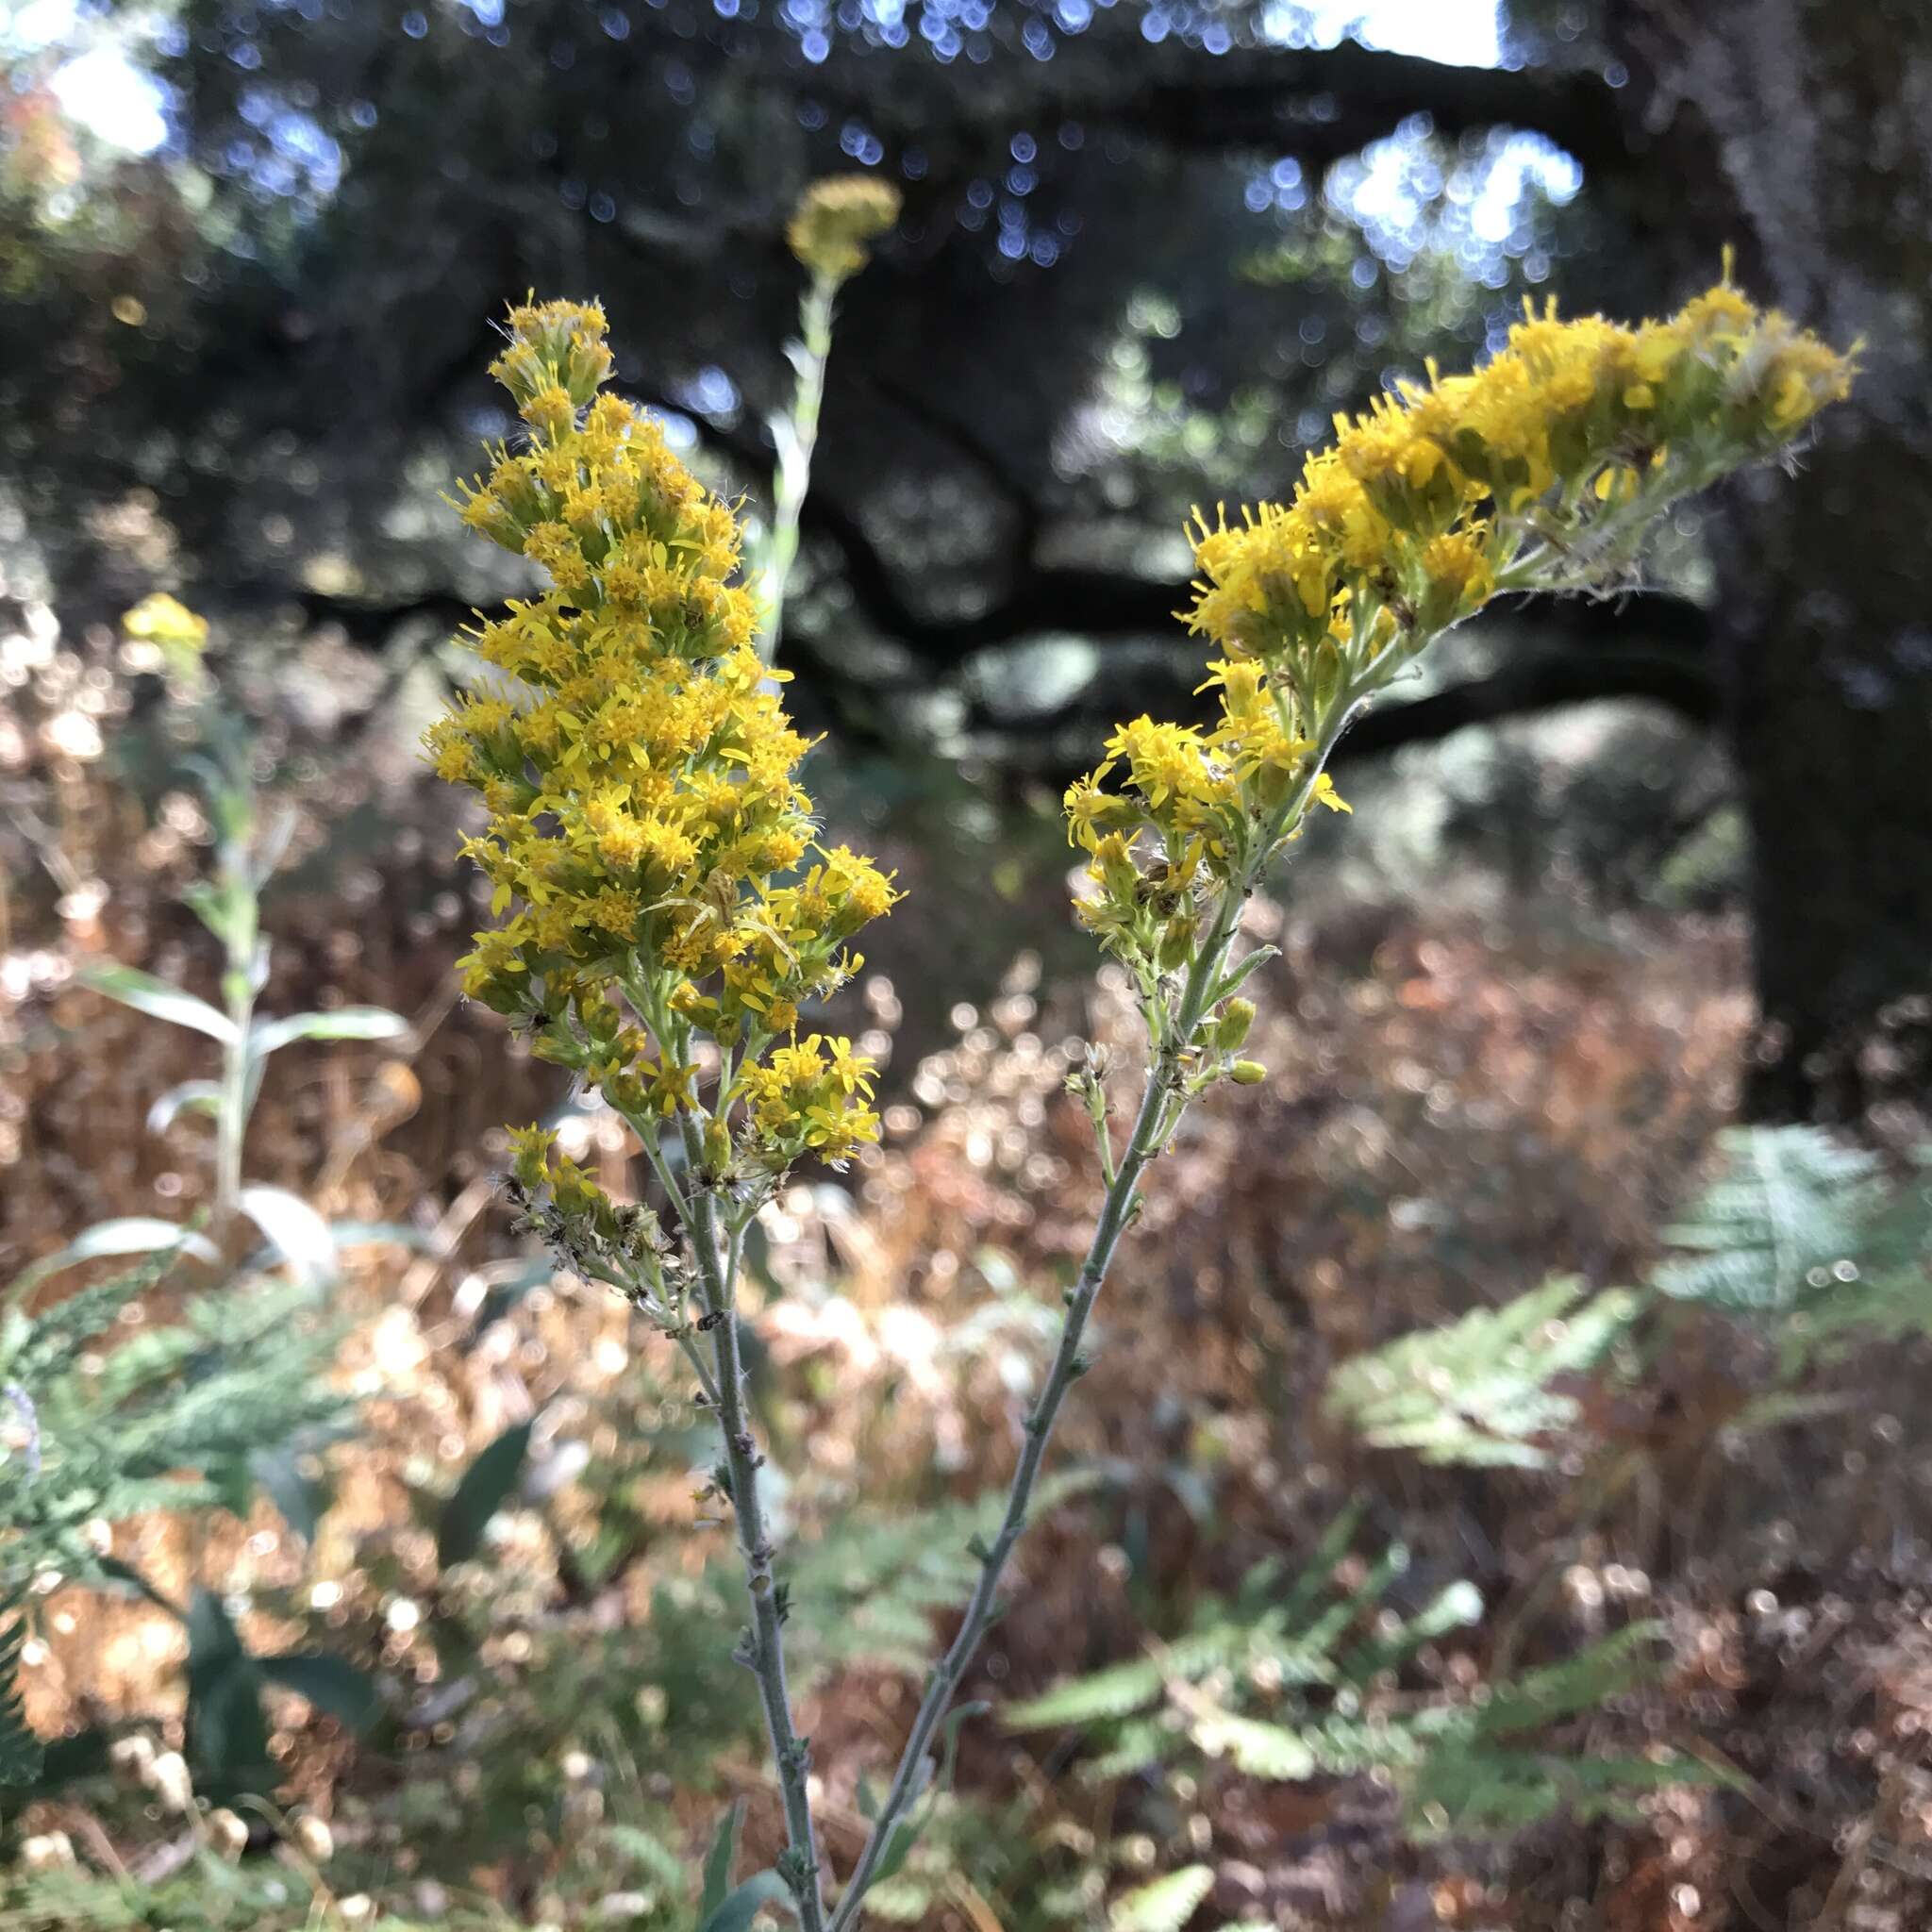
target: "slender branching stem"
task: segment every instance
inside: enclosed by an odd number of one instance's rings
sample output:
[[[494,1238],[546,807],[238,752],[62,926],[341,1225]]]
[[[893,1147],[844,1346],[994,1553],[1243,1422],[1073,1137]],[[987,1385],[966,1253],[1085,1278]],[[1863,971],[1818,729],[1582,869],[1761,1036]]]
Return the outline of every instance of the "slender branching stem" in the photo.
[[[1024,1529],[1051,1434],[1069,1391],[1089,1365],[1081,1349],[1089,1321],[1122,1238],[1139,1211],[1141,1176],[1172,1138],[1189,1095],[1189,1067],[1197,1030],[1220,994],[1231,948],[1257,873],[1278,842],[1306,815],[1325,762],[1355,707],[1352,694],[1339,703],[1298,787],[1257,841],[1251,865],[1224,887],[1182,987],[1171,1005],[1157,997],[1149,1015],[1154,1055],[1125,1147],[1112,1169],[1090,1246],[1066,1302],[1067,1311],[1051,1369],[1024,1422],[1023,1444],[997,1534],[981,1554],[979,1574],[958,1631],[933,1671],[876,1820],[830,1922],[830,1932],[847,1932],[858,1924],[864,1899],[901,1817],[924,1787],[931,1743],[987,1631],[999,1614],[998,1589],[1007,1563]]]
[[[831,1922],[833,1932],[858,1924],[863,1899],[898,1821],[924,1787],[928,1750],[981,1641],[999,1613],[997,1590],[1011,1552],[1023,1533],[1051,1433],[1067,1393],[1087,1366],[1080,1345],[1115,1250],[1140,1207],[1139,1180],[1165,1137],[1170,1105],[1183,1081],[1186,1049],[1218,983],[1241,912],[1243,893],[1232,885],[1224,891],[1212,924],[1152,1064],[1131,1132],[1107,1192],[1086,1257],[1067,1299],[1067,1312],[1051,1369],[1024,1424],[1024,1442],[998,1531],[982,1556],[979,1574],[958,1631],[930,1678],[875,1824]]]
[[[779,640],[786,591],[798,548],[801,512],[808,488],[811,462],[818,433],[827,359],[831,344],[833,303],[839,282],[822,273],[814,273],[800,305],[801,336],[791,346],[796,380],[790,416],[776,425],[780,444],[774,480],[773,523],[766,558],[764,623],[759,641],[760,656],[770,663]]]
[[[216,1181],[213,1205],[213,1230],[217,1242],[225,1240],[238,1210],[242,1180],[243,1143],[249,1112],[250,1035],[253,1019],[254,996],[247,966],[231,964],[225,975],[227,1018],[233,1032],[224,1044],[223,1073],[216,1119]]]
[[[762,1461],[752,1432],[744,1397],[744,1375],[735,1299],[737,1241],[719,1229],[716,1191],[702,1187],[692,1195],[692,1242],[714,1356],[715,1406],[730,1485],[730,1496],[752,1619],[740,1657],[757,1678],[784,1808],[791,1864],[785,1874],[793,1889],[803,1932],[824,1932],[820,1861],[808,1795],[809,1750],[793,1726],[783,1646],[781,1604],[774,1569],[774,1549],[761,1501],[758,1473]],[[695,1141],[695,1128],[687,1122],[687,1143]]]

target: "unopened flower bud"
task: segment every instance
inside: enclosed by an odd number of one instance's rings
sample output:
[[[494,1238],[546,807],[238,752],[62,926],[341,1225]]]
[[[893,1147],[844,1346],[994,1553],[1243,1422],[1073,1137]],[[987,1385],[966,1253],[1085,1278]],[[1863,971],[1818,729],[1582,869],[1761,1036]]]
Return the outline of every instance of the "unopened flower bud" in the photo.
[[[335,1847],[330,1826],[324,1819],[310,1812],[305,1812],[295,1817],[291,1825],[289,1835],[299,1851],[312,1862],[318,1865],[326,1863],[333,1856]]]
[[[186,1812],[192,1803],[192,1784],[188,1766],[180,1753],[171,1751],[156,1755],[145,1768],[142,1780],[168,1809]]]
[[[210,1813],[207,1821],[210,1840],[215,1850],[224,1857],[232,1862],[240,1859],[248,1843],[249,1833],[247,1824],[236,1812],[226,1807],[220,1807]]]
[[[1267,1077],[1267,1070],[1261,1063],[1249,1059],[1241,1059],[1233,1063],[1229,1070],[1229,1076],[1237,1085],[1251,1086],[1260,1084]]]
[[[1176,914],[1163,928],[1157,956],[1158,963],[1162,971],[1174,972],[1187,963],[1193,946],[1195,936],[1195,921],[1186,914]]]
[[[1241,1046],[1247,1038],[1257,1012],[1256,1005],[1244,998],[1238,997],[1228,1001],[1223,1009],[1216,1030],[1216,1042],[1224,1051],[1232,1051]]]
[[[76,1861],[74,1848],[67,1833],[56,1830],[25,1839],[21,1847],[22,1865],[31,1874],[75,1867]]]

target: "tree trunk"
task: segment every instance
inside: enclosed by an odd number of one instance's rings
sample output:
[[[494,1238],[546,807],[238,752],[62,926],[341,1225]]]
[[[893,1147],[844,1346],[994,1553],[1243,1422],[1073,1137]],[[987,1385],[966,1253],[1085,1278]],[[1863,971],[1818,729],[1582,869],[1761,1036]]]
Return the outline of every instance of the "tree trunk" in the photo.
[[[1923,1108],[1932,1081],[1932,9],[1924,0],[1619,0],[1612,24],[1633,68],[1648,130],[1679,162],[1688,236],[1715,258],[1719,242],[1737,242],[1741,281],[1839,342],[1865,339],[1854,404],[1832,412],[1792,475],[1753,477],[1732,491],[1719,541],[1720,622],[1730,721],[1753,844],[1751,904],[1762,1034],[1746,1097],[1757,1115],[1851,1120],[1905,1100]]]

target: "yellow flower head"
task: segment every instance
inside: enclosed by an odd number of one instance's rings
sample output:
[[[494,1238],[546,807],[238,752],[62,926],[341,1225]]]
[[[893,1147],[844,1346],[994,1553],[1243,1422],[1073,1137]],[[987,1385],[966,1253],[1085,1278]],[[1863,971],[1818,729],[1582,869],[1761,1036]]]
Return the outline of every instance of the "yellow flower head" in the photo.
[[[209,629],[208,622],[165,592],[153,592],[122,615],[122,628],[128,638],[179,650],[200,651],[207,644]]]
[[[848,175],[822,179],[807,190],[787,227],[787,240],[793,254],[808,270],[833,280],[845,280],[861,271],[870,258],[867,243],[895,225],[903,204],[898,191],[890,183],[868,175]]]

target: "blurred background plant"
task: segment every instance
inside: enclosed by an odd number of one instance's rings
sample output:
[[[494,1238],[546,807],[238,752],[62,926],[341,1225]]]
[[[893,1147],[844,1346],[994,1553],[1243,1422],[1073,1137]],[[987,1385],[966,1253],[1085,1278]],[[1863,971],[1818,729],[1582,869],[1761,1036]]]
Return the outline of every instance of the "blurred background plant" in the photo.
[[[482,920],[413,741],[448,685],[458,622],[522,585],[472,555],[433,502],[492,421],[481,320],[532,285],[597,292],[624,330],[619,364],[710,482],[766,502],[798,274],[783,239],[802,185],[841,166],[891,178],[905,211],[842,301],[777,650],[832,832],[875,850],[920,896],[921,920],[889,923],[840,1024],[888,1060],[885,1146],[842,1183],[794,1184],[765,1214],[753,1382],[784,1498],[815,1757],[841,1867],[910,1717],[1101,1181],[1065,1093],[1075,1041],[1128,1049],[1130,990],[1065,920],[1056,809],[1102,725],[1144,706],[1179,716],[1198,655],[1173,641],[1186,558],[1174,533],[1197,496],[1277,493],[1331,409],[1495,341],[1528,289],[1572,308],[1666,308],[1738,245],[1740,275],[1838,340],[1869,339],[1857,398],[1799,466],[1687,513],[1620,604],[1496,610],[1347,742],[1344,844],[1310,835],[1248,1051],[1272,1070],[1192,1118],[1114,1287],[1107,1351],[972,1698],[953,1786],[874,1911],[941,1931],[1427,1926],[1888,1928],[1931,1915],[1924,1403],[1927,677],[1923,412],[1925,135],[1905,101],[1927,31],[1912,9],[1791,15],[1771,1],[1333,8],[18,8],[0,25],[0,1275],[17,1284],[104,1220],[165,1224],[142,1261],[110,1253],[42,1274],[10,1303],[0,1438],[11,1674],[0,1925],[696,1925],[719,1817],[746,1800],[731,1883],[771,1862],[776,1815],[742,1674],[713,1670],[727,1540],[691,1503],[703,1422],[636,1362],[624,1309],[533,1252],[495,1192],[504,1119],[554,1119],[566,1148],[614,1191],[625,1139],[483,1016],[451,1005],[449,964]],[[1301,1591],[1354,1607],[1328,1682],[1210,1686],[1229,1715],[1294,1740],[1351,1719],[1450,1740],[1428,1759],[1454,1797],[1481,1789],[1462,1740],[1491,1695],[1608,1659],[1576,1707],[1485,1737],[1508,1829],[1437,1828],[1414,1766],[1385,1756],[1284,1777],[1205,1750],[1192,1675],[1166,1677],[1123,1719],[1160,1731],[1121,1763],[1100,1721],[1023,1729],[999,1720],[1230,1624],[1295,1657]],[[242,1184],[285,1191],[332,1232],[335,1279],[306,1281],[245,1212],[221,1234],[209,1116],[147,1119],[184,1082],[221,1080],[220,1038],[117,1005],[88,981],[111,960],[225,1013],[229,927],[211,937],[188,895],[246,846],[271,1015],[384,1009],[391,1037],[298,1038],[258,1062]],[[214,1688],[273,1778],[227,1779],[194,1704]],[[1476,1616],[1399,1647],[1432,1605]]]

